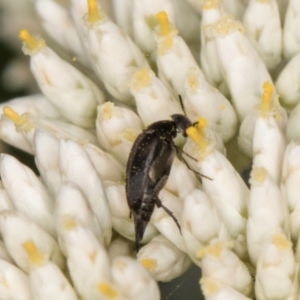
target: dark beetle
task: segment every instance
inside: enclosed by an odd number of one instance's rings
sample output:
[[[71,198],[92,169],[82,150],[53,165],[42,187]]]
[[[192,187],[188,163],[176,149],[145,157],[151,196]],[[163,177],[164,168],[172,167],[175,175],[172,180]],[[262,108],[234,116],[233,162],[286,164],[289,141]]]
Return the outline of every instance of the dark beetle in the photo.
[[[158,196],[159,193],[166,183],[169,175],[176,152],[181,156],[182,152],[175,144],[174,141],[178,132],[182,133],[184,137],[187,137],[186,133],[186,129],[193,125],[185,115],[175,114],[171,116],[172,120],[159,121],[152,124],[139,135],[134,143],[129,156],[126,171],[126,194],[128,203],[130,210],[130,215],[133,215],[135,228],[135,247],[138,252],[140,242],[143,238],[144,232],[153,212],[155,204],[159,207],[161,207],[174,219],[180,231],[179,223],[170,210],[164,206]]]

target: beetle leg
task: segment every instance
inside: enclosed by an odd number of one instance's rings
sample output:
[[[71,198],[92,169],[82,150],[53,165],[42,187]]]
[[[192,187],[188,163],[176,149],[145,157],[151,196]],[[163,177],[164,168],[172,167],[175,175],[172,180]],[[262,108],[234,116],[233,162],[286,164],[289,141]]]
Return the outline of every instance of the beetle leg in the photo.
[[[181,234],[181,228],[177,219],[174,215],[172,211],[170,211],[167,207],[163,205],[161,200],[157,197],[155,197],[155,201],[158,208],[160,208],[160,207],[164,209],[167,214],[173,219],[177,226]]]

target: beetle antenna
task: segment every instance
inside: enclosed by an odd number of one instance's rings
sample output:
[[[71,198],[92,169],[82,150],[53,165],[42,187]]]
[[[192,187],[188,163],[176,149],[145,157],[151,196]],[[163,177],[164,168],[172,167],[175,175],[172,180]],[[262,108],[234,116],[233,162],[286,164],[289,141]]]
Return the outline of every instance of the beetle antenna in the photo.
[[[182,97],[179,93],[178,96],[180,104],[185,116],[186,116],[186,114],[183,102],[183,101]]]

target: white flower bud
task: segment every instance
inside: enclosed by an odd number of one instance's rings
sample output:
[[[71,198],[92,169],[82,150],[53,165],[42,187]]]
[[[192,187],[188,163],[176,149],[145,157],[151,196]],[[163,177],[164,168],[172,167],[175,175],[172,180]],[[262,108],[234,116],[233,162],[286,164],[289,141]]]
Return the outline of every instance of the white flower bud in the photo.
[[[2,260],[10,263],[14,263],[12,258],[9,254],[7,250],[3,241],[1,239],[0,241],[0,260]]]
[[[32,37],[27,31],[23,30],[19,35],[24,42],[23,49],[24,53],[31,56],[30,64],[31,70],[39,86],[43,93],[67,120],[79,126],[90,128],[94,128],[95,124],[96,108],[99,103],[103,103],[104,99],[103,93],[99,90],[97,86],[78,70],[63,60],[54,52],[46,46],[43,40]]]
[[[269,82],[265,82],[263,85],[263,92],[260,104],[254,107],[251,112],[247,114],[242,123],[240,127],[238,141],[239,147],[248,157],[252,158],[253,154],[253,150],[254,132],[257,131],[259,137],[263,137],[260,134],[258,129],[255,129],[259,119],[263,119],[267,122],[274,124],[267,127],[271,129],[277,125],[278,129],[277,131],[282,132],[286,131],[287,118],[287,114],[285,110],[280,106],[276,92],[274,92],[274,86]],[[278,141],[283,139],[277,139]],[[263,122],[261,120],[259,123]]]
[[[133,11],[133,1],[131,0],[125,0],[121,1],[117,0],[111,0],[114,12],[114,17],[115,21],[119,27],[123,29],[130,37],[133,37],[133,17],[132,19]]]
[[[135,231],[133,217],[130,218],[130,212],[128,204],[126,198],[125,190],[125,186],[114,182],[110,182],[106,181],[105,184],[105,188],[108,199],[108,202],[112,219],[113,228],[121,235],[130,240],[133,241],[135,240]],[[150,241],[158,233],[155,227],[150,223],[147,226],[142,242],[142,243],[146,243]]]
[[[8,106],[20,114],[27,113],[52,119],[61,119],[62,117],[59,112],[49,101],[44,95],[40,94],[25,96],[12,99],[0,105],[0,114],[3,115],[3,107]]]
[[[1,180],[0,181],[0,212],[4,210],[14,210],[14,208],[13,204],[4,187]]]
[[[26,139],[21,132],[16,131],[16,129],[15,124],[6,116],[1,114],[0,119],[0,139],[8,144],[13,146],[24,151],[25,152],[32,154],[34,154],[34,152],[32,144],[26,140]]]
[[[182,234],[187,250],[187,252],[196,264],[200,264],[197,255],[197,251],[203,247],[212,243],[216,239],[223,239],[225,240],[230,239],[229,235],[216,210],[215,206],[205,193],[198,189],[191,192],[184,200],[184,204],[181,219],[182,220],[181,225]]]
[[[117,296],[118,292],[115,287],[111,284],[110,263],[108,255],[105,249],[97,240],[93,234],[89,229],[81,227],[80,225],[75,222],[73,227],[70,228],[65,232],[64,237],[67,253],[67,261],[70,274],[78,292],[83,299],[109,299],[109,294],[112,293]]]
[[[108,254],[111,261],[116,258],[120,256],[127,256],[131,257],[135,256],[134,251],[134,244],[133,242],[126,239],[122,236],[118,234],[115,234],[115,236],[109,246],[108,250]]]
[[[191,120],[197,119],[199,116],[207,118],[207,127],[217,132],[225,143],[229,141],[235,134],[238,127],[238,121],[237,116],[231,104],[218,90],[207,83],[197,68],[190,68],[188,74],[187,79],[185,84],[186,90],[184,101],[186,113]]]
[[[43,185],[31,169],[19,162],[18,160],[11,156],[6,154],[1,154],[1,162],[0,169],[3,185],[13,203],[15,209],[26,216],[34,222],[41,226],[45,230],[54,237],[56,236],[53,217],[53,212],[54,202]]]
[[[203,7],[201,25],[201,39],[200,60],[202,69],[208,82],[219,89],[226,97],[230,95],[224,78],[222,72],[220,64],[218,60],[218,56],[217,47],[214,35],[212,33],[211,26],[217,22],[225,13],[223,6],[223,2],[219,0],[209,1],[211,0],[203,0]]]
[[[219,61],[227,84],[231,95],[233,104],[237,112],[240,122],[250,112],[255,105],[259,103],[262,92],[262,88],[263,82],[267,81],[271,82],[271,78],[263,62],[248,40],[243,34],[244,29],[241,24],[233,19],[230,15],[226,15],[217,22],[212,27],[215,37]],[[243,75],[247,73],[247,77]]]
[[[175,195],[176,196],[181,200],[185,199],[186,195],[191,191],[196,188],[198,188],[201,186],[200,182],[195,175],[195,173],[188,169],[187,165],[183,162],[181,161],[175,156],[167,182],[164,188]],[[182,154],[183,157],[185,157],[185,154]]]
[[[59,140],[52,134],[46,131],[42,130],[36,130],[35,133],[34,138],[35,158],[35,162],[43,181],[52,197],[56,195],[61,185],[61,173],[59,167]]]
[[[18,266],[26,272],[29,272],[39,257],[35,251],[39,251],[41,257],[51,260],[64,270],[65,265],[65,261],[56,241],[45,231],[40,227],[25,217],[17,213],[9,211],[5,211],[1,213],[0,223],[0,227],[5,245],[10,255]],[[27,254],[28,250],[34,256],[29,259]]]
[[[36,0],[35,3],[35,8],[37,12],[42,20],[43,27],[51,38],[55,41],[67,51],[73,53],[78,60],[85,65],[88,66],[89,64],[88,60],[86,56],[74,24],[71,18],[67,9],[58,3],[52,0]]]
[[[140,118],[132,111],[126,108],[116,106],[110,102],[106,102],[106,103],[98,107],[98,113],[96,122],[97,134],[98,139],[101,147],[106,150],[110,152],[119,160],[125,165],[126,165],[133,141],[135,140],[137,136],[142,130],[142,124]]]
[[[75,292],[66,278],[61,271],[55,264],[50,261],[46,261],[38,264],[37,267],[32,270],[29,275],[31,288],[34,299],[53,300],[53,299],[76,300],[78,299]],[[36,254],[40,254],[39,252]]]
[[[287,8],[284,21],[283,30],[283,48],[284,56],[287,60],[291,58],[300,51],[300,37],[298,29],[300,25],[300,21],[299,17],[300,13],[300,2],[296,0],[289,0],[287,6],[288,4]]]
[[[292,58],[280,73],[277,79],[276,83],[276,87],[277,91],[280,96],[280,101],[283,106],[290,112],[300,101],[300,91],[299,82],[300,70],[299,72],[300,66],[300,54],[297,54]]]
[[[63,251],[65,253],[66,246],[66,242],[63,237],[65,230],[68,230],[74,226],[73,224],[75,221],[79,225],[84,227],[88,229],[98,238],[99,242],[104,243],[101,228],[98,221],[96,217],[93,213],[83,193],[79,190],[78,186],[72,183],[68,183],[62,185],[57,195],[56,200],[55,214],[56,228],[59,238],[58,240]]]
[[[130,258],[126,257],[117,257],[113,262],[112,270],[112,274],[114,281],[117,285],[126,299],[131,300],[141,299],[146,300],[156,300],[160,299],[160,294],[158,286],[156,282],[140,263]]]
[[[158,51],[156,61],[158,69],[158,76],[166,86],[168,86],[170,90],[174,91],[174,95],[185,95],[185,82],[190,68],[193,67],[198,70],[203,79],[203,75],[198,65],[188,47],[186,43],[181,37],[177,35],[178,31],[169,23],[168,16],[165,11],[161,11],[155,16],[159,23],[159,25],[155,31]]]
[[[162,235],[158,235],[151,240],[148,244],[141,248],[137,255],[138,261],[148,270],[155,280],[164,282],[169,281],[181,275],[188,270],[191,266],[192,262],[188,256],[183,252],[179,250],[176,246],[169,241]]]
[[[89,45],[88,50],[92,58],[98,76],[101,78],[110,94],[120,101],[132,104],[132,96],[129,90],[132,77],[135,71],[139,68],[148,66],[148,64],[145,57],[138,47],[134,43],[117,25],[110,21],[103,10],[99,10],[95,0],[94,2],[95,6],[90,5],[88,13],[84,19],[88,28],[88,41]]]
[[[283,158],[286,145],[285,137],[283,133],[278,126],[276,120],[272,117],[264,116],[260,116],[256,121],[254,132],[253,143],[253,151],[254,155],[253,162],[253,166],[257,167],[261,167],[265,168],[272,177],[278,184],[280,180]]]
[[[28,276],[22,271],[16,267],[12,264],[0,259],[0,282],[2,283],[0,286],[0,291],[1,299],[28,300],[33,299],[32,294],[30,289],[29,280]]]
[[[300,231],[300,204],[298,200],[300,191],[299,181],[300,179],[300,147],[299,143],[291,142],[287,147],[285,152],[282,171],[281,187],[281,191],[288,205],[289,209],[289,222],[291,234],[292,241],[296,244],[299,239]]]
[[[222,243],[220,242],[199,250],[198,255],[202,260],[201,266],[202,270],[202,276],[212,278],[232,288],[242,294],[246,296],[251,296],[252,292],[252,279],[248,269],[246,266],[230,248],[230,244]]]
[[[167,13],[172,24],[175,24],[174,10],[172,0],[132,0],[133,4],[133,8],[132,17],[134,21],[133,23],[134,39],[137,44],[141,49],[144,52],[151,56],[154,54],[156,47],[153,31],[154,27],[158,24],[155,17],[158,12],[164,11]]]
[[[205,297],[206,300],[229,300],[227,299],[234,300],[250,300],[250,299],[227,285],[220,282],[210,277],[202,277],[200,280],[201,288]]]
[[[90,144],[84,144],[83,146],[85,149],[94,166],[102,181],[106,181],[104,180],[119,182],[124,181],[125,175],[125,168],[123,164],[122,164],[116,159],[113,156],[94,145],[89,143]]]
[[[290,299],[297,299],[299,291],[298,270],[298,265],[295,260],[291,244],[287,238],[282,234],[274,234],[269,240],[265,240],[265,244],[258,259],[255,286],[256,299],[261,300],[270,300],[275,298],[279,300]]]
[[[300,101],[292,111],[289,116],[287,123],[286,133],[286,137],[288,142],[295,140],[295,141],[300,140]]]
[[[250,41],[259,54],[269,70],[274,70],[280,62],[282,51],[282,32],[278,5],[276,0],[261,1],[255,0],[251,0],[248,5],[243,18],[243,24],[245,28],[245,32]]]
[[[75,183],[86,197],[93,213],[97,218],[102,232],[105,245],[109,245],[112,233],[112,222],[106,196],[101,180],[87,154],[83,147],[71,140],[68,141],[60,140],[59,157],[60,155],[59,162],[61,173],[63,177],[63,181],[65,182],[69,181]],[[87,176],[83,176],[83,174],[87,174]]]
[[[251,182],[250,196],[248,210],[249,218],[248,216],[247,231],[247,242],[249,254],[252,263],[255,267],[263,246],[266,240],[276,233],[280,233],[286,231],[287,221],[287,208],[279,189],[275,181],[264,168],[259,168],[257,167],[252,170],[250,184]]]
[[[201,15],[202,11],[202,1],[204,0],[187,0],[187,1],[193,8],[194,9],[195,9],[198,14]]]
[[[178,101],[176,101],[170,92],[162,82],[156,77],[154,72],[147,68],[143,68],[135,72],[131,85],[131,91],[135,98],[136,103],[138,112],[145,126],[149,125],[156,121],[169,119],[171,114],[183,114],[183,112]]]
[[[180,230],[172,217],[161,207],[159,209],[156,205],[150,221],[159,231],[163,235],[179,249],[184,252],[186,252],[186,249],[182,234],[181,234]],[[159,198],[164,206],[170,211],[181,225],[181,217],[180,219],[182,208],[182,204],[180,200],[172,194],[165,190],[163,188],[159,194]]]
[[[94,144],[98,145],[97,139],[94,133],[92,132],[72,124],[56,120],[52,120],[32,115],[29,113],[24,113],[23,115],[19,115],[18,113],[8,106],[4,106],[3,111],[5,116],[1,116],[1,121],[5,121],[3,126],[7,125],[6,121],[7,117],[11,120],[6,128],[2,128],[2,132],[4,135],[11,134],[14,136],[12,137],[4,137],[6,141],[19,145],[22,150],[25,147],[29,148],[29,153],[34,153],[34,134],[36,129],[40,129],[52,133],[56,137],[60,139],[72,139],[76,141],[84,142],[88,141]],[[17,143],[12,139],[16,138]],[[21,132],[21,134],[16,134],[16,132]],[[16,128],[13,130],[11,125]]]

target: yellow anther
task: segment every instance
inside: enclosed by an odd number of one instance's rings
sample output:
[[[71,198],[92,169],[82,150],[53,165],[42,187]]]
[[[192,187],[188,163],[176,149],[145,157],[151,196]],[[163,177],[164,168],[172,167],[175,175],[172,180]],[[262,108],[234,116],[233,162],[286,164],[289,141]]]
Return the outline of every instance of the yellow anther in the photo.
[[[275,234],[272,239],[272,243],[277,246],[280,250],[284,250],[291,247],[291,242],[288,241],[286,237],[282,234]]]
[[[263,85],[263,94],[261,100],[260,106],[259,108],[260,114],[262,117],[266,117],[268,112],[270,111],[271,106],[271,102],[272,96],[274,89],[274,87],[270,82],[266,81]]]
[[[208,246],[201,249],[197,252],[197,256],[201,259],[206,255],[208,254],[212,256],[219,257],[221,257],[220,256],[222,252],[225,248],[229,248],[229,249],[233,247],[233,243],[231,242],[221,242],[213,245]]]
[[[157,12],[156,17],[159,23],[160,27],[160,35],[164,36],[168,35],[171,31],[172,29],[169,22],[167,13],[164,11],[162,11],[158,13]]]
[[[99,9],[98,5],[97,0],[87,0],[88,6],[88,21],[92,23],[98,22],[100,18],[99,16],[99,12],[98,14]]]
[[[43,254],[39,252],[35,245],[32,241],[27,241],[21,245],[23,246],[23,247],[27,253],[29,257],[30,261],[33,265],[39,266],[43,264],[44,258]]]
[[[143,259],[141,260],[140,261],[140,262],[146,269],[151,270],[155,270],[157,267],[157,261],[154,259]]]
[[[207,120],[204,118],[200,117],[198,120],[197,124],[195,126],[197,129],[203,132],[206,128],[207,124]]]
[[[201,151],[205,151],[208,145],[208,143],[205,137],[204,136],[203,131],[199,130],[197,130],[193,125],[186,130],[187,135],[195,142]]]
[[[28,132],[32,129],[34,128],[34,124],[27,118],[23,116],[20,115],[10,107],[9,106],[5,106],[3,109],[3,111],[4,115],[14,122],[14,123],[17,128],[17,129],[22,130],[26,132]]]
[[[39,49],[46,46],[46,44],[44,40],[40,38],[36,38],[31,35],[30,34],[26,29],[24,29],[20,31],[19,35],[20,39],[24,41],[28,49],[32,50]]]
[[[118,294],[118,293],[110,284],[102,282],[100,282],[97,287],[98,287],[98,291],[104,295],[107,299],[113,299],[117,298]]]

